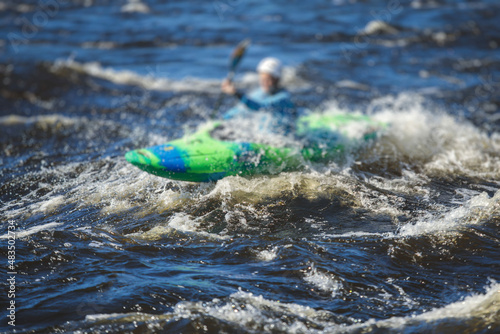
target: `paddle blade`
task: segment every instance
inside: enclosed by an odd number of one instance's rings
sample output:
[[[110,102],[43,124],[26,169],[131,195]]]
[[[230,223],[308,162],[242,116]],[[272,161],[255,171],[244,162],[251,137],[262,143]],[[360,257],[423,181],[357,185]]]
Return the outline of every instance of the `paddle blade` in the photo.
[[[229,67],[230,67],[230,72],[234,72],[239,63],[243,57],[246,51],[246,50],[250,43],[250,39],[245,39],[239,43],[233,51],[231,55]]]

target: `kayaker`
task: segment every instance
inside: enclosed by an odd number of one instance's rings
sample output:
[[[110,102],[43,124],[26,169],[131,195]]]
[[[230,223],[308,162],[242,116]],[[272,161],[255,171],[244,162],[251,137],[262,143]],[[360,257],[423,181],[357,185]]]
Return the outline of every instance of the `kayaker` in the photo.
[[[223,119],[227,120],[239,117],[245,117],[251,113],[259,111],[271,112],[273,116],[281,119],[282,123],[286,123],[293,124],[293,120],[296,115],[296,110],[291,100],[290,93],[279,85],[282,73],[282,67],[281,62],[277,59],[272,57],[268,57],[261,60],[257,67],[257,71],[259,75],[259,88],[247,94],[238,91],[232,81],[226,79],[222,84],[221,89],[226,94],[235,96],[239,99],[239,103],[223,115]]]

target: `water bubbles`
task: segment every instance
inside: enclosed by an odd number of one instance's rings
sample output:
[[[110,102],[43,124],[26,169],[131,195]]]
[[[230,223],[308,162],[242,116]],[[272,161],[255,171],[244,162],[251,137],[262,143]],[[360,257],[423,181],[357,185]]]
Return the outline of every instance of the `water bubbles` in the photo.
[[[310,267],[309,266],[307,274],[304,277],[304,281],[310,284],[320,290],[326,292],[330,293],[332,297],[335,297],[337,293],[342,287],[342,285],[338,279],[333,275],[319,271],[314,265]]]

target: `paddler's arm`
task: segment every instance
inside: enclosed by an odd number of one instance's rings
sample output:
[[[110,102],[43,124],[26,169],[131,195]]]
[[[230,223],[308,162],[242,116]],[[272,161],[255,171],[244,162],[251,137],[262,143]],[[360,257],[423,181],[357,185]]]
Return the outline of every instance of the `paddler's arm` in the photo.
[[[237,90],[235,86],[230,79],[226,79],[222,82],[221,87],[221,91],[226,94],[229,95],[235,96],[238,94]],[[222,118],[225,120],[228,120],[233,118],[238,115],[241,111],[238,107],[239,106],[235,106],[232,108],[224,114]]]

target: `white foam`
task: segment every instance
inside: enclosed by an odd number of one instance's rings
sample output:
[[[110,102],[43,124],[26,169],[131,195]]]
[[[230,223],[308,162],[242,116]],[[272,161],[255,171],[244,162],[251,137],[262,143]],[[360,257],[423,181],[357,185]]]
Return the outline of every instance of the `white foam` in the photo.
[[[59,226],[63,226],[63,223],[59,223],[54,222],[32,227],[25,230],[15,231],[15,234],[16,238],[22,238],[38,233],[42,231],[47,231],[52,230]],[[7,234],[0,236],[0,239],[6,239],[10,236]]]
[[[469,296],[460,301],[416,315],[404,317],[393,317],[386,320],[376,320],[372,319],[364,323],[350,326],[345,329],[357,332],[361,329],[368,331],[371,329],[390,329],[394,330],[417,326],[422,331],[422,325],[430,326],[429,323],[440,322],[451,319],[459,319],[462,321],[474,318],[479,319],[482,325],[486,328],[488,324],[498,323],[498,319],[497,315],[500,310],[500,284],[493,282],[486,290],[485,294],[477,294]]]
[[[369,91],[370,90],[370,86],[351,80],[340,80],[335,83],[335,84],[337,87],[354,89],[359,90],[365,91]]]
[[[487,321],[492,322],[499,309],[500,301],[500,285],[494,282],[487,290],[485,294],[479,294],[467,297],[461,301],[417,315],[402,317],[393,317],[386,320],[370,320],[363,323],[346,326],[327,320],[333,318],[333,314],[326,311],[319,311],[309,307],[291,303],[282,303],[241,291],[232,294],[226,303],[216,299],[209,303],[195,302],[181,302],[175,306],[173,314],[178,317],[192,319],[198,314],[208,315],[221,320],[229,322],[247,329],[266,332],[274,330],[279,331],[283,330],[289,333],[320,333],[357,332],[361,329],[377,328],[400,329],[420,323],[425,323],[453,318],[460,319],[481,318]],[[283,322],[279,319],[287,319],[288,323]]]
[[[276,246],[269,250],[267,250],[257,251],[256,254],[257,259],[268,262],[273,260],[277,257],[278,253],[278,247]]]
[[[426,201],[430,200],[431,191],[428,187],[429,178],[424,175],[415,173],[414,171],[404,169],[402,172],[402,176],[399,178],[388,179],[376,176],[373,176],[365,180],[378,188],[395,192],[412,194],[420,196],[421,199]]]
[[[172,234],[179,232],[196,235],[201,237],[218,240],[224,240],[230,238],[225,236],[210,233],[203,231],[200,227],[203,218],[196,218],[184,213],[175,213],[169,220],[167,224],[161,224],[157,225],[145,232],[139,232],[128,234],[127,237],[131,237],[139,239],[155,241]]]
[[[363,31],[364,34],[369,35],[374,35],[382,33],[385,34],[391,34],[395,35],[399,33],[399,32],[396,28],[385,22],[380,20],[374,20],[369,22],[368,22]]]
[[[417,222],[404,225],[400,228],[398,236],[415,236],[427,234],[441,234],[460,229],[464,227],[478,224],[485,219],[500,214],[500,189],[490,198],[485,192],[473,197],[462,205],[454,209],[442,212],[434,213],[429,213],[424,217],[418,220]]]
[[[456,133],[461,134],[452,138],[448,147],[438,154],[425,166],[427,171],[434,174],[456,174],[495,180],[499,178],[500,174],[500,156],[496,153],[500,151],[500,134],[495,134],[488,136],[487,134],[479,132],[471,126],[460,128],[455,128]]]
[[[364,208],[375,214],[388,215],[396,221],[398,216],[403,214],[412,217],[412,223],[403,226],[396,237],[445,232],[480,222],[478,216],[486,217],[497,212],[492,209],[498,201],[498,192],[492,199],[479,194],[460,195],[453,199],[453,204],[458,206],[451,210],[445,206],[432,204],[432,187],[427,184],[438,169],[447,174],[456,170],[468,176],[481,175],[492,177],[500,174],[495,168],[500,159],[495,157],[496,144],[500,138],[494,135],[489,137],[468,123],[463,123],[450,116],[426,110],[422,99],[409,95],[389,97],[373,102],[370,110],[379,121],[392,123],[385,135],[378,140],[380,144],[368,149],[362,156],[375,159],[382,156],[391,156],[398,164],[400,158],[406,157],[418,167],[424,166],[424,173],[416,172],[412,169],[403,169],[401,178],[388,178],[373,176],[361,181],[352,175],[349,166],[339,167],[333,163],[328,166],[310,166],[307,170],[270,176],[256,176],[251,178],[229,177],[214,183],[192,185],[181,182],[177,183],[145,173],[127,163],[124,159],[112,159],[99,161],[99,167],[87,162],[71,162],[44,169],[39,173],[53,175],[63,181],[49,185],[50,192],[39,198],[35,191],[22,198],[23,206],[18,199],[4,204],[6,219],[21,215],[31,215],[36,212],[51,213],[65,203],[75,203],[78,208],[93,206],[100,207],[102,216],[130,211],[132,216],[140,218],[157,215],[168,210],[180,210],[184,207],[215,200],[226,216],[227,221],[245,225],[244,220],[247,212],[266,220],[268,213],[265,208],[256,209],[256,205],[270,198],[281,198],[284,194],[311,199],[336,198],[349,201],[348,206]],[[414,213],[406,211],[402,197],[379,191],[372,186],[404,194],[417,195],[431,204],[434,211],[425,216],[415,217]],[[82,120],[57,115],[22,117],[12,115],[0,118],[0,123],[11,124],[23,124],[34,122],[75,124]],[[460,165],[442,160],[443,154],[458,149],[462,145],[469,145],[479,161],[489,162],[489,167],[467,165],[464,159],[457,155]],[[172,221],[172,227],[165,223],[160,227],[185,233],[203,233],[204,228],[199,225],[196,217],[184,217],[185,221]],[[325,233],[324,237],[345,237],[370,236],[393,237],[389,234],[357,231],[336,235]],[[463,140],[453,138],[458,128],[465,131]],[[331,105],[330,111],[342,111],[340,107]]]
[[[172,80],[162,77],[154,77],[152,74],[144,76],[129,70],[116,70],[112,68],[104,68],[99,62],[81,63],[70,59],[56,61],[52,67],[52,71],[57,72],[66,69],[84,73],[88,75],[107,80],[117,84],[132,85],[138,86],[148,90],[168,91],[189,92],[216,92],[220,91],[220,80],[205,80],[194,78],[186,78],[182,80]]]
[[[141,313],[105,314],[87,315],[85,320],[89,322],[102,322],[106,321],[119,322],[147,321],[152,325],[157,322],[168,321],[172,319],[194,319],[201,315],[215,318],[252,331],[267,332],[309,333],[305,320],[310,325],[328,324],[323,319],[331,313],[324,311],[317,311],[310,307],[267,300],[261,296],[257,296],[240,290],[238,292],[231,294],[226,302],[216,299],[209,302],[181,302],[176,305],[172,313],[160,315],[154,315]],[[282,315],[282,317],[272,317],[273,312]],[[295,319],[291,324],[288,318]]]
[[[427,321],[435,321],[444,318],[461,318],[480,317],[486,320],[496,320],[492,317],[500,311],[500,284],[493,282],[487,289],[484,294],[475,294],[441,308],[437,308],[417,316],[411,317],[414,319],[419,319]]]
[[[122,322],[147,321],[153,321],[161,319],[168,319],[172,317],[161,315],[157,317],[146,313],[136,312],[130,313],[121,313],[99,314],[90,314],[85,316],[85,321],[90,322],[114,321],[116,322],[120,321]]]
[[[57,195],[50,197],[46,200],[39,203],[38,204],[39,206],[36,211],[44,213],[47,213],[55,211],[58,207],[65,203],[65,197],[61,195]]]
[[[282,173],[272,176],[257,176],[250,179],[238,177],[229,177],[218,181],[202,199],[205,200],[209,198],[221,198],[224,202],[229,204],[243,201],[249,204],[256,204],[267,198],[277,198],[283,195],[283,193],[290,193],[303,196],[311,199],[323,196],[325,187],[331,190],[323,179],[323,175],[314,175],[304,174],[300,172],[294,172],[290,173]]]
[[[200,224],[200,223],[199,219],[194,219],[189,215],[182,213],[176,213],[170,220],[168,224],[168,226],[177,230],[185,232],[193,232],[197,231]]]
[[[331,296],[334,297],[342,286],[340,282],[334,275],[318,271],[316,267],[312,266],[304,277],[304,281],[310,284],[318,289],[322,291],[331,293]]]
[[[186,92],[220,93],[220,79],[203,79],[194,77],[188,77],[178,80],[169,79],[162,76],[158,68],[158,64],[156,69],[147,67],[148,72],[145,76],[129,70],[120,70],[104,67],[98,62],[81,63],[71,58],[58,60],[51,66],[51,70],[56,73],[61,71],[67,69],[110,81],[117,84],[132,85],[141,87],[146,90]],[[292,67],[284,67],[282,81],[284,86],[291,90],[308,88],[310,84],[301,79],[297,73],[297,69]],[[258,86],[258,75],[254,72],[247,72],[238,76],[238,87],[245,90],[249,90]],[[97,43],[85,44],[92,47],[113,48],[112,42]]]
[[[282,303],[265,299],[263,296],[256,296],[251,293],[240,290],[232,294],[225,303],[216,298],[211,302],[207,303],[201,302],[182,302],[176,305],[173,313],[177,317],[192,319],[199,314],[207,315],[233,324],[251,331],[268,332],[305,333],[309,332],[304,319],[307,319],[307,324],[324,325],[328,324],[323,319],[331,314],[325,311],[317,311],[309,307],[291,303]]]
[[[144,3],[139,0],[128,0],[128,3],[122,6],[121,10],[122,12],[131,13],[149,13],[150,9],[148,5]]]
[[[193,200],[188,193],[177,192],[167,187],[169,181],[141,171],[127,163],[123,158],[113,162],[113,168],[111,171],[107,170],[105,174],[91,169],[78,175],[76,181],[76,185],[73,196],[76,201],[80,202],[82,206],[95,205],[101,207],[101,214],[105,215],[119,213],[132,209],[134,209],[134,215],[139,218],[143,217],[153,212],[157,214],[173,208],[181,206]],[[144,201],[148,201],[146,205],[140,203]]]
[[[381,233],[373,232],[358,231],[354,232],[349,232],[338,234],[326,234],[326,233],[321,235],[322,238],[346,238],[350,239],[354,238],[371,237],[391,238],[395,238],[395,234],[391,232],[387,232]]]
[[[459,197],[451,202],[460,203],[458,207],[452,209],[448,209],[442,205],[434,205],[435,211],[431,212],[426,212],[422,217],[416,217],[414,221],[403,224],[396,232],[385,232],[384,233],[359,231],[339,234],[322,233],[321,238],[345,238],[376,237],[392,239],[397,238],[416,237],[426,235],[445,236],[449,234],[463,229],[469,226],[480,224],[484,221],[488,221],[492,217],[500,215],[500,189],[491,198],[484,192],[473,196],[474,192],[469,191],[465,192],[460,192]],[[364,206],[372,206],[372,210],[379,212],[387,212],[382,207],[376,208],[370,203],[365,203]],[[465,200],[461,199],[466,193],[471,197]]]
[[[390,127],[376,145],[374,153],[380,156],[388,156],[396,162],[402,161],[408,161],[412,164],[421,165],[425,175],[436,176],[463,175],[488,179],[500,179],[500,157],[496,152],[500,151],[500,135],[496,133],[489,135],[466,121],[461,120],[430,104],[420,95],[404,93],[397,96],[388,96],[372,101],[367,111],[377,120],[389,123]]]
[[[104,243],[97,241],[91,241],[88,246],[94,248],[101,248],[104,244]]]
[[[52,127],[59,124],[67,126],[75,125],[83,120],[77,117],[67,117],[59,114],[55,114],[34,116],[27,117],[14,114],[9,115],[0,117],[0,124],[7,126],[19,125],[36,124],[43,128],[41,129]]]
[[[315,171],[317,170],[283,173],[271,176],[255,176],[250,179],[238,177],[228,177],[218,181],[215,185],[208,189],[207,193],[201,196],[200,200],[217,199],[223,201],[223,207],[229,210],[233,210],[236,203],[246,203],[245,210],[252,210],[253,206],[268,198],[282,198],[284,193],[288,196],[298,196],[312,200],[329,198],[344,201],[354,208],[359,207],[368,209],[375,213],[395,217],[404,213],[400,208],[401,204],[398,196],[382,196],[354,178],[348,170],[334,169],[337,167],[327,167],[328,171]],[[265,219],[267,213],[263,210],[259,210],[258,215]]]
[[[402,331],[416,327],[420,329],[447,321],[468,321],[476,318],[481,324],[485,328],[498,322],[497,314],[500,308],[500,284],[492,282],[484,294],[474,294],[454,303],[422,313],[401,317],[392,317],[388,319],[380,320],[371,319],[367,321],[350,325],[338,324],[334,313],[305,306],[294,303],[286,303],[266,299],[262,296],[258,296],[241,290],[230,295],[226,300],[214,299],[209,302],[196,302],[186,301],[178,303],[171,313],[156,315],[136,312],[120,314],[119,313],[87,315],[85,319],[88,322],[122,322],[126,323],[137,322],[146,322],[152,326],[160,325],[157,330],[162,330],[162,323],[175,319],[197,319],[201,316],[208,317],[223,321],[238,328],[243,328],[248,331],[263,332],[310,333],[350,333],[369,332],[375,329],[380,330]]]

